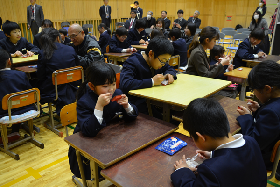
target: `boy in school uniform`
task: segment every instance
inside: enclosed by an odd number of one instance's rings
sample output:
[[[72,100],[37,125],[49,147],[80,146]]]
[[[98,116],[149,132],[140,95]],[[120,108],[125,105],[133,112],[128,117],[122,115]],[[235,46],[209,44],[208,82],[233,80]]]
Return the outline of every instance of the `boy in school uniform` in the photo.
[[[260,148],[254,138],[240,134],[237,134],[233,136],[230,133],[229,123],[225,112],[219,103],[214,100],[203,98],[199,98],[190,103],[184,114],[183,123],[183,128],[189,132],[199,150],[196,151],[199,157],[206,159],[199,165],[195,168],[189,167],[186,161],[185,156],[174,164],[175,172],[171,174],[171,179],[175,187],[207,186],[232,187],[245,187],[249,186],[260,187],[265,187],[267,184],[267,175],[264,163],[262,159]],[[193,172],[196,171],[197,175]]]
[[[184,14],[183,9],[182,11],[181,9],[177,11],[178,19],[175,19],[173,23],[173,28],[178,28],[182,30],[184,30],[184,28],[188,25],[188,21],[183,18],[183,12]]]
[[[127,41],[127,36],[128,32],[125,27],[121,27],[116,30],[116,33],[112,38],[109,43],[109,51],[112,52],[118,53],[125,52],[129,52],[136,51],[136,49],[131,47]]]
[[[28,42],[26,38],[22,37],[21,36],[21,32],[20,28],[18,24],[14,22],[11,22],[7,20],[3,25],[2,27],[4,32],[7,37],[8,38],[0,40],[0,47],[5,50],[12,55],[10,56],[13,57],[20,57],[23,55],[21,51],[24,49],[28,50],[27,52],[27,56],[29,57],[34,55],[35,51],[37,53],[39,50],[39,48]]]
[[[135,27],[133,29],[129,30],[127,39],[129,44],[132,45],[138,45],[146,43],[148,43],[147,40],[147,35],[145,31],[146,25],[146,20],[142,18],[143,19],[137,19],[136,22]]]
[[[66,45],[71,42],[71,39],[67,37],[68,31],[65,29],[59,29],[59,31],[61,38],[61,43]]]
[[[172,41],[173,47],[174,47],[174,51],[173,56],[178,55],[180,55],[180,67],[185,67],[187,64],[187,46],[186,41],[182,38],[181,37],[181,30],[177,28],[173,28],[169,33],[169,36]]]
[[[126,21],[124,27],[128,30],[129,30],[135,27],[136,19],[136,10],[131,10],[130,14],[131,16],[132,17],[127,20]]]

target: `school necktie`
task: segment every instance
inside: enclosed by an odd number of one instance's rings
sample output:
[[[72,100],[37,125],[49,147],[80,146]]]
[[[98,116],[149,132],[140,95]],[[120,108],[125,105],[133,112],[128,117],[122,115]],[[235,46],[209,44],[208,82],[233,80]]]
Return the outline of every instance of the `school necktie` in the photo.
[[[133,19],[132,18],[130,24],[129,28],[132,28],[133,23]]]

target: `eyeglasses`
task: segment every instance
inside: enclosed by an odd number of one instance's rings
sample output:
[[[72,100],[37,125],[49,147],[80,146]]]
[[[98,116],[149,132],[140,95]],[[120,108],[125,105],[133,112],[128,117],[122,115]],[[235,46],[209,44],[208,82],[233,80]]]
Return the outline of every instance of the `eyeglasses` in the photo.
[[[74,39],[80,34],[82,30],[76,35],[72,35],[68,37],[71,39]]]
[[[166,60],[168,61],[162,62],[164,61],[162,61],[158,58],[158,59],[163,67],[165,65],[169,62],[170,58]]]
[[[120,38],[125,39],[128,37],[126,36],[120,36]]]

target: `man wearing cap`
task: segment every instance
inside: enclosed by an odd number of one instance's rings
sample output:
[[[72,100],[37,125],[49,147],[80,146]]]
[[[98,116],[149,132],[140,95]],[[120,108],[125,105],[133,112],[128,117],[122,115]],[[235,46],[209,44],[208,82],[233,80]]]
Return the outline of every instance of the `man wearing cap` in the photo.
[[[195,23],[196,24],[196,28],[200,28],[199,27],[201,23],[201,19],[198,18],[198,17],[200,14],[200,12],[196,10],[194,13],[193,17],[189,17],[188,22],[189,23]]]

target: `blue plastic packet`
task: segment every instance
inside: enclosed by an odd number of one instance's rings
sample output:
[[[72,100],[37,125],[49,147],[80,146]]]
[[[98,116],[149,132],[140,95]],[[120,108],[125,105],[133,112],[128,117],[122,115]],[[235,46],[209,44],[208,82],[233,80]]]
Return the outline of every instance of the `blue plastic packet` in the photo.
[[[30,68],[36,68],[37,70],[37,65],[32,65],[34,66],[27,66]]]
[[[169,138],[160,144],[154,149],[156,149],[160,151],[164,152],[170,155],[173,155],[183,147],[187,145],[187,143],[183,141],[176,137],[171,137]]]

